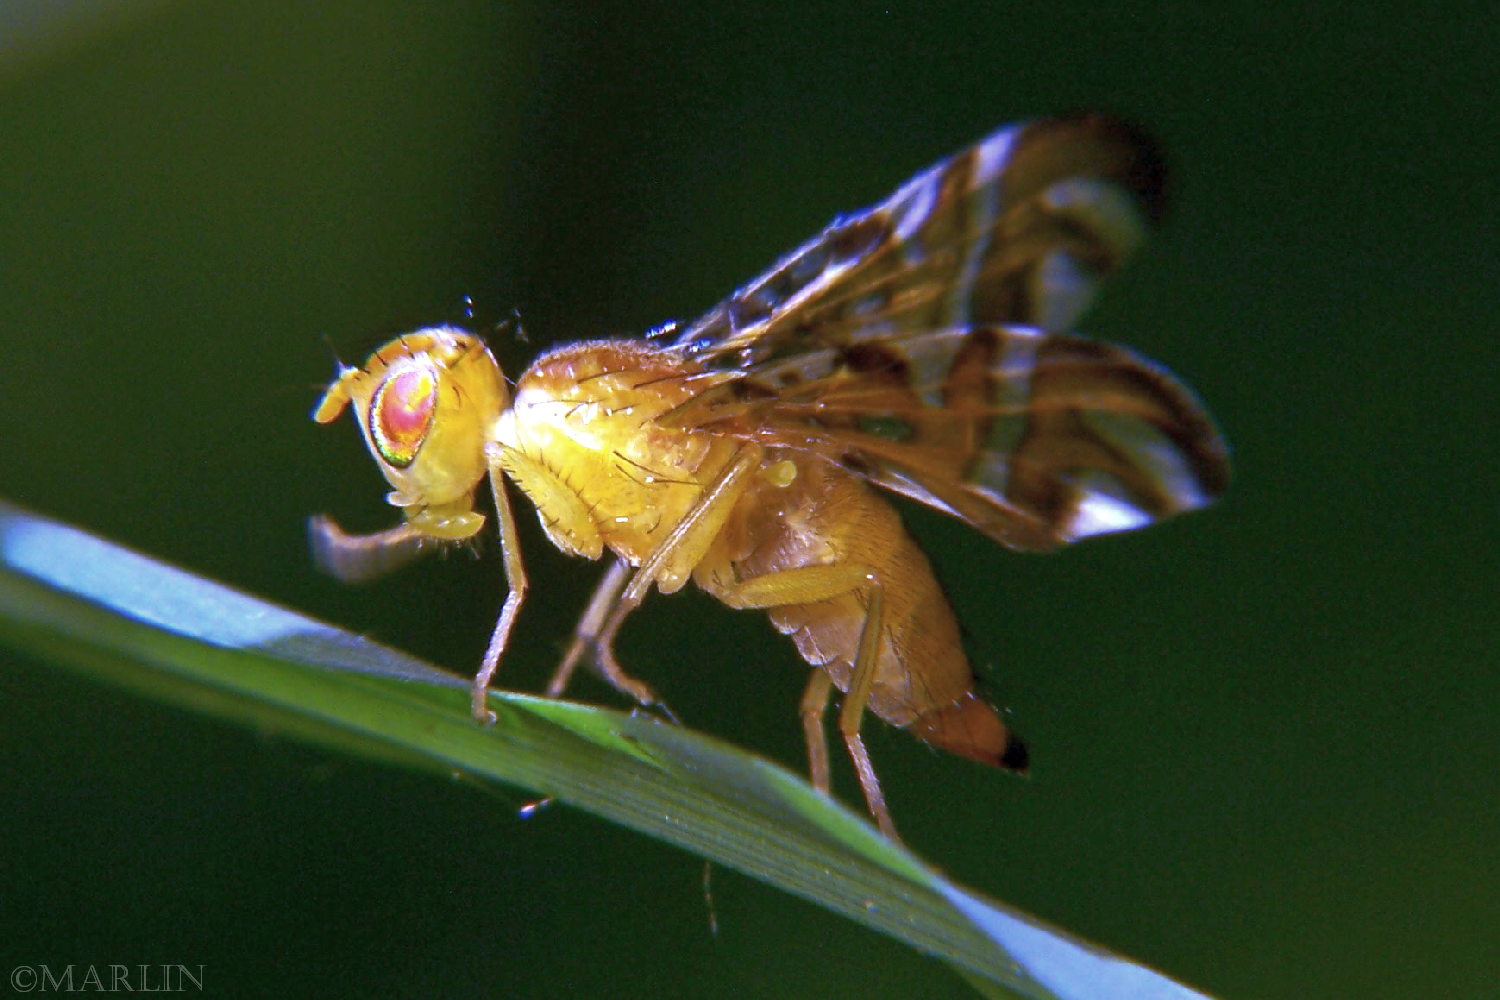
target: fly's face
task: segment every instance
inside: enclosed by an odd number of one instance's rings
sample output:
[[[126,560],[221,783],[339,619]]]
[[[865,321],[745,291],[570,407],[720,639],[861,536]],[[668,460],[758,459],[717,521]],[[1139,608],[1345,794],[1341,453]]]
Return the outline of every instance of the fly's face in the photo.
[[[387,502],[404,509],[408,522],[430,537],[453,539],[469,537],[483,525],[484,517],[472,511],[474,490],[487,471],[485,447],[497,417],[510,405],[510,396],[497,362],[478,338],[451,328],[429,328],[394,339],[372,354],[363,367],[343,368],[313,412],[315,421],[332,422],[351,403],[369,449],[392,488]]]

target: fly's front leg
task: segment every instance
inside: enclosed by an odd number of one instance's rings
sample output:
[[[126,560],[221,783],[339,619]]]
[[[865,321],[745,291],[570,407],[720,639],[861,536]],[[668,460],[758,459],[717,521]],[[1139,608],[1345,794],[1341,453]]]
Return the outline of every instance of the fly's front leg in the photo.
[[[474,679],[471,690],[471,711],[476,720],[484,724],[492,723],[496,717],[486,707],[487,690],[508,644],[510,634],[528,589],[528,581],[520,551],[516,526],[502,476],[497,465],[491,462],[489,476],[496,509],[498,526],[508,586],[507,596],[488,645],[481,667]]]
[[[780,570],[742,581],[733,579],[733,569],[727,565],[716,567],[710,578],[710,590],[730,607],[765,610],[781,606],[815,603],[862,590],[867,597],[849,684],[842,702],[838,727],[857,773],[868,809],[884,834],[900,842],[875,771],[859,732],[874,680],[884,631],[883,588],[872,568],[851,562]],[[822,716],[832,682],[824,670],[819,669],[805,691],[801,705],[812,783],[823,791],[828,789],[827,751]]]
[[[308,530],[314,562],[320,570],[345,583],[365,583],[404,567],[418,557],[431,539],[405,522],[388,530],[366,535],[352,535],[344,532],[336,522],[324,515],[316,515],[308,521]]]

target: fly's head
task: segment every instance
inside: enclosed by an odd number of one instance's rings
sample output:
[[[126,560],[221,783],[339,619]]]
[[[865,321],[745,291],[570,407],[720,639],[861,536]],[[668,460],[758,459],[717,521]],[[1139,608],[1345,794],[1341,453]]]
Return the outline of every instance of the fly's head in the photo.
[[[510,394],[497,362],[479,339],[455,328],[434,327],[397,337],[373,353],[363,366],[342,368],[311,415],[318,423],[331,423],[351,403],[371,454],[392,487],[386,501],[403,509],[408,523],[424,535],[444,541],[471,537],[482,527],[485,517],[473,510],[474,492],[487,471],[485,449],[494,421],[510,404]]]

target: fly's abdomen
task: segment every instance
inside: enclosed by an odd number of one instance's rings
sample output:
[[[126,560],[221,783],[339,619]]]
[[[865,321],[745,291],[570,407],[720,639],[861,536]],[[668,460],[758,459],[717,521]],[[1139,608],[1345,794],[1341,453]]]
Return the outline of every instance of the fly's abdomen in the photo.
[[[824,462],[799,461],[799,477],[770,504],[767,489],[746,508],[749,553],[734,562],[740,579],[806,566],[840,563],[862,565],[872,572],[883,591],[883,625],[869,706],[880,718],[945,751],[1016,771],[1025,768],[1025,751],[991,705],[978,695],[971,666],[963,650],[957,622],[925,556],[890,504],[859,480]],[[824,600],[767,609],[774,626],[792,638],[804,659],[828,673],[839,690],[848,691],[870,602],[868,587]]]

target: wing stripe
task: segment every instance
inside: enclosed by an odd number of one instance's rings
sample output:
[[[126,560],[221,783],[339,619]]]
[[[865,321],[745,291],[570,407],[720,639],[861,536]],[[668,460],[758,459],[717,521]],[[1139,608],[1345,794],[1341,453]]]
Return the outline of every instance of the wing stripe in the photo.
[[[675,341],[686,357],[716,377],[713,386],[672,414],[679,425],[705,427],[773,446],[799,449],[841,464],[877,484],[958,517],[1013,548],[1039,549],[1141,524],[1210,502],[1228,483],[1227,449],[1193,394],[1162,369],[1127,351],[1067,333],[1104,279],[1121,265],[1163,213],[1164,170],[1154,143],[1112,118],[1087,114],[1012,126],[914,177],[882,203],[861,214],[845,216],[705,316]]]
[[[1119,266],[1162,211],[1164,171],[1154,145],[1126,125],[1105,116],[1085,115],[1012,126],[915,177],[885,202],[865,212],[837,219],[824,231],[687,329],[676,342],[691,356],[714,368],[739,369],[895,330],[1014,323],[1066,330],[1086,307],[1100,281]]]
[[[971,170],[968,246],[964,252],[962,265],[949,291],[942,326],[967,326],[971,321],[970,303],[986,257],[990,252],[995,222],[1002,200],[999,168],[1010,145],[1010,134],[1007,130],[978,145],[971,155],[965,158]]]

